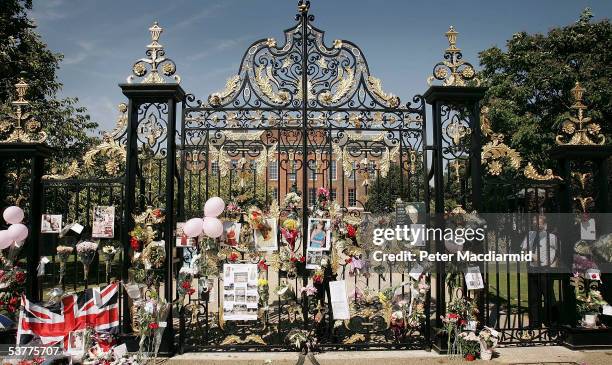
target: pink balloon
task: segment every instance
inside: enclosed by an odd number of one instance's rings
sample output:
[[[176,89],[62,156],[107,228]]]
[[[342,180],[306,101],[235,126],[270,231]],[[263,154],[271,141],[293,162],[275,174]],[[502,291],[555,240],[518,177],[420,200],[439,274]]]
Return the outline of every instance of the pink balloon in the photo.
[[[217,238],[221,236],[223,232],[223,226],[222,222],[218,219],[214,217],[208,217],[208,216],[204,218],[203,228],[204,232],[207,236],[208,236],[212,238]]]
[[[225,208],[225,204],[223,200],[219,197],[212,197],[206,201],[204,208],[204,213],[205,217],[217,217],[222,213]]]
[[[11,206],[7,208],[6,208],[4,212],[3,213],[3,217],[5,221],[9,224],[15,224],[20,223],[23,221],[24,217],[24,213],[22,209],[16,206]]]
[[[14,241],[10,239],[9,234],[7,230],[1,230],[0,233],[0,249],[4,249],[9,247],[13,242]]]
[[[9,227],[7,231],[10,238],[14,241],[21,241],[25,240],[28,236],[28,228],[24,225],[20,223],[16,223],[18,224],[13,224]]]
[[[200,218],[193,218],[189,220],[188,220],[183,227],[183,233],[189,237],[197,237],[201,235],[203,227],[203,220]]]

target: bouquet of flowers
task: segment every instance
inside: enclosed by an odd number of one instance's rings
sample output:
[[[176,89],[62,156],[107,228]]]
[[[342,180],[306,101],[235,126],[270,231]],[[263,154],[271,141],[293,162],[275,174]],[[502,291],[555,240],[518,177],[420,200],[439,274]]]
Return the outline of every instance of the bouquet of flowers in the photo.
[[[160,298],[155,290],[153,290],[146,301],[135,302],[136,312],[134,316],[134,321],[137,329],[137,333],[140,335],[139,348],[139,353],[142,354],[147,349],[157,355],[161,341],[161,337],[166,326],[166,319],[171,306],[162,298]],[[147,340],[150,341],[147,347]]]
[[[57,255],[60,266],[59,275],[60,275],[59,282],[60,286],[63,282],[63,278],[65,274],[67,261],[70,256],[74,251],[74,248],[71,246],[66,246],[60,245],[56,247],[56,249]]]
[[[150,268],[158,269],[164,266],[165,259],[166,255],[165,248],[165,243],[162,239],[162,241],[154,241],[147,245],[143,251],[143,257],[145,265],[145,269],[152,269]]]
[[[195,290],[192,286],[193,275],[189,270],[185,270],[184,271],[182,267],[179,273],[179,284],[177,290],[178,298],[177,303],[179,307],[183,305],[184,300],[185,296],[191,296],[194,292],[195,294]]]
[[[286,242],[289,246],[291,250],[294,250],[296,241],[299,236],[299,224],[297,220],[292,218],[286,218],[283,222],[281,229],[281,236]]]
[[[263,237],[266,240],[271,232],[271,226],[267,223],[262,211],[253,205],[249,210],[247,220],[250,226],[255,230],[259,230]]]
[[[118,251],[117,248],[112,245],[107,245],[102,248],[102,252],[104,255],[105,267],[106,281],[108,282],[111,269],[111,265],[113,260],[115,256]]]
[[[461,296],[456,296],[447,306],[447,311],[446,315],[441,317],[443,324],[443,332],[446,332],[448,336],[447,343],[449,356],[464,355],[461,348],[462,343],[459,340],[459,335],[462,331],[469,321],[475,321],[478,310],[475,304],[471,299],[467,299]]]
[[[300,195],[296,192],[288,192],[283,201],[283,205],[285,209],[289,209],[292,210],[297,209],[299,208],[301,203],[302,203],[302,199]]]
[[[18,266],[15,266],[0,255],[0,313],[10,318],[15,319],[19,309],[21,300],[20,297],[25,286],[26,276],[26,272]]]
[[[575,287],[576,307],[578,316],[583,317],[582,325],[586,327],[597,327],[597,318],[602,307],[608,304],[604,299],[601,293],[598,289],[597,283],[589,279],[585,279],[580,273],[575,273],[571,280],[571,285]]]
[[[497,345],[499,340],[499,333],[495,330],[488,327],[484,327],[479,333],[478,335],[480,343],[480,352],[482,360],[489,360],[492,358],[493,350]]]
[[[84,277],[86,281],[88,277],[89,268],[94,258],[98,248],[98,243],[89,241],[82,241],[76,245],[77,254],[80,260],[83,265],[84,271]]]

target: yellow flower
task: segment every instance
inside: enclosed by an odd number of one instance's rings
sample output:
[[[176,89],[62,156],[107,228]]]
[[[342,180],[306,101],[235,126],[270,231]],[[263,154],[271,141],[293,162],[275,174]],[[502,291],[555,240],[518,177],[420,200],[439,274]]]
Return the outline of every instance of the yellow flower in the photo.
[[[264,286],[268,285],[268,280],[263,278],[259,278],[261,279],[258,279],[258,286]]]
[[[294,219],[286,219],[283,223],[283,227],[289,230],[293,230],[297,229],[297,226],[298,222]]]

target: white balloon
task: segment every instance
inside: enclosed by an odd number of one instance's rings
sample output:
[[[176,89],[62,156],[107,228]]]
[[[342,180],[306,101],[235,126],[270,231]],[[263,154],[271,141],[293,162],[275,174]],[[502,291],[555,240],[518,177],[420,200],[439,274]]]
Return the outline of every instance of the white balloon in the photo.
[[[10,239],[9,234],[7,230],[1,230],[0,233],[0,249],[4,249],[9,247],[13,242],[14,241]]]
[[[208,236],[212,238],[217,238],[221,236],[223,232],[223,226],[222,222],[218,219],[213,217],[205,217],[204,220],[203,227],[204,233]]]
[[[188,220],[183,227],[183,230],[184,234],[191,238],[200,236],[202,232],[203,228],[203,220],[200,218],[193,218],[189,220]]]
[[[216,217],[220,215],[223,211],[225,208],[225,202],[219,197],[212,197],[206,201],[204,208],[204,213],[205,217]]]
[[[20,223],[22,222],[24,218],[24,214],[23,210],[19,207],[15,206],[9,206],[11,207],[6,208],[4,212],[3,213],[3,217],[5,221],[9,224],[15,224]]]
[[[14,241],[21,241],[25,240],[28,236],[28,228],[24,225],[20,223],[16,224],[13,224],[9,227],[7,231],[9,235],[9,239],[10,238]]]

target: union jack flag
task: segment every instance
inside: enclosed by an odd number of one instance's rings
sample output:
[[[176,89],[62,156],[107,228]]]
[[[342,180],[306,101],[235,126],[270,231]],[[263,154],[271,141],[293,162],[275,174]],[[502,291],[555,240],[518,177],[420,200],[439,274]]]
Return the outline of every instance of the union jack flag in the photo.
[[[40,337],[41,342],[43,346],[50,346],[63,341],[65,349],[67,348],[69,332],[91,327],[98,332],[106,332],[117,333],[119,325],[118,292],[118,282],[102,288],[90,288],[83,292],[66,296],[57,303],[47,306],[30,302],[22,295],[22,305],[19,320],[17,338],[17,344],[26,344],[36,336]]]

